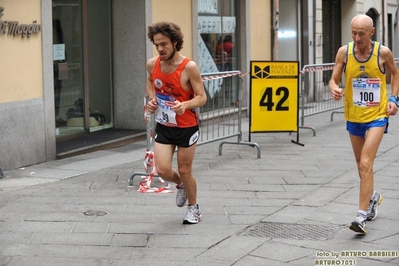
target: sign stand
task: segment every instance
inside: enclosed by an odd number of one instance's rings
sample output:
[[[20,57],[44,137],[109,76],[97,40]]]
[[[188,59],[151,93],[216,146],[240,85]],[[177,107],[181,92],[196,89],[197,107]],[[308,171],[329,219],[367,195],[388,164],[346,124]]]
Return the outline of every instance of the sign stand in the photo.
[[[251,61],[250,108],[250,120],[249,141],[251,141],[251,133],[280,132],[297,132],[297,139],[291,142],[303,146],[299,141],[299,121],[298,117],[299,101],[299,62],[295,61]]]

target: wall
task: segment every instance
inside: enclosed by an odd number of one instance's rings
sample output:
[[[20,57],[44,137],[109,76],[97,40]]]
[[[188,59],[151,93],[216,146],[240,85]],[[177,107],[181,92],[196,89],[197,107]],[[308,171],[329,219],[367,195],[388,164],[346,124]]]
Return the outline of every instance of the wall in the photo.
[[[151,1],[141,0],[134,1],[128,0],[113,1],[113,53],[114,67],[113,71],[114,77],[114,103],[115,127],[119,129],[138,129],[145,130],[146,126],[143,117],[143,100],[146,84],[146,70],[145,65],[148,58],[148,50],[145,25],[148,25],[147,17],[151,19],[150,10]]]
[[[191,1],[183,0],[170,0],[167,5],[163,0],[138,0],[136,1],[126,0],[113,1],[113,32],[114,78],[114,98],[115,127],[119,129],[138,129],[145,130],[146,126],[143,117],[143,100],[146,84],[146,80],[147,74],[145,66],[148,58],[158,55],[152,44],[147,37],[147,27],[154,22],[164,20],[174,22],[181,26],[184,36],[184,46],[180,53],[188,57],[192,57],[193,53],[192,48],[192,11]]]
[[[186,0],[167,0],[167,4],[165,0],[152,0],[152,6],[153,14],[152,23],[156,22],[165,21],[173,22],[180,26],[184,37],[183,49],[179,52],[185,56],[191,58],[196,62],[196,58],[193,58],[193,33],[192,6],[192,1]],[[159,55],[153,46],[153,56]]]
[[[43,59],[48,55],[43,53],[43,32],[50,30],[43,23],[42,11],[45,7],[40,0],[22,0],[18,1],[6,0],[0,0],[0,7],[5,7],[1,21],[17,21],[21,24],[41,25],[41,31],[29,37],[6,35],[1,34],[0,41],[0,57],[2,61],[0,65],[0,73],[4,73],[1,78],[0,89],[0,126],[0,169],[7,170],[42,162],[55,157],[55,138],[47,138],[50,132],[54,137],[54,123],[47,126],[44,121],[49,117],[46,111],[54,110],[53,103],[54,102],[52,85],[45,90],[46,85],[53,81],[44,80],[46,64]],[[44,99],[51,96],[51,103],[47,104]],[[54,121],[54,112],[50,118]],[[54,150],[53,154],[49,151]]]
[[[362,12],[363,11],[358,11],[359,4],[355,2],[357,1],[351,0],[352,1],[341,0],[341,23],[342,31],[341,29],[342,35],[342,43],[343,45],[348,43],[348,42],[352,41],[351,32],[350,26],[352,18],[357,14]]]
[[[321,40],[316,39],[323,35],[322,8],[322,1],[320,0],[316,0],[315,7],[315,32],[316,40],[312,40],[315,44],[315,64],[322,64],[323,62],[323,45]]]
[[[251,1],[249,9],[250,9],[250,30],[250,50],[250,60],[271,60],[272,40],[272,29],[271,20],[272,22],[271,13],[271,1]]]
[[[398,18],[397,14],[399,6],[399,4],[397,0],[388,0],[387,3],[386,12],[392,14],[392,51],[395,58],[399,58],[399,39],[398,22]],[[388,33],[388,21],[387,23],[387,35]]]
[[[250,75],[245,74],[250,72],[250,60],[252,60],[251,55],[251,17],[251,0],[246,0],[244,1],[239,1],[238,5],[240,24],[241,26],[237,27],[239,34],[240,49],[239,53],[241,57],[240,64],[239,68],[243,74],[243,81],[241,84],[242,91],[241,95],[242,99],[242,107],[245,108],[249,106],[249,95]],[[268,50],[265,57],[269,59],[271,58],[270,39],[269,42],[265,43],[269,49],[265,48]],[[270,17],[270,9],[264,11],[268,14],[266,17]],[[264,50],[261,45],[259,45],[260,50]],[[245,113],[248,114],[248,112]]]
[[[0,73],[7,73],[7,78],[2,78],[0,85],[0,103],[24,100],[43,97],[41,46],[41,32],[37,34],[33,34],[29,37],[22,37],[20,34],[15,36],[7,34],[0,34],[1,56]],[[41,19],[40,0],[22,0],[17,2],[12,0],[0,0],[0,7],[4,7],[3,15],[1,18],[2,21],[18,21],[20,26],[22,24],[41,24]],[[37,23],[32,22],[37,20]]]

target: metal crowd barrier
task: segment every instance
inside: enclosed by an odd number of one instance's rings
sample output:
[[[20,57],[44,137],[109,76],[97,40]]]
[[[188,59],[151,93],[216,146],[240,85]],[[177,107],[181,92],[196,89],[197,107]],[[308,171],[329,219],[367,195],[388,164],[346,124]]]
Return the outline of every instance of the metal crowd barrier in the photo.
[[[207,94],[207,102],[204,106],[200,108],[199,114],[200,128],[200,137],[198,145],[200,145],[208,143],[233,137],[237,137],[237,141],[235,142],[224,141],[219,144],[219,155],[222,155],[222,148],[224,144],[246,145],[257,148],[257,158],[260,158],[260,148],[257,143],[251,142],[242,142],[242,131],[241,127],[242,107],[242,87],[243,79],[240,71],[227,71],[225,72],[221,72],[201,74]]]
[[[199,128],[200,134],[197,146],[202,145],[217,141],[228,139],[228,138],[237,137],[237,141],[222,141],[219,145],[219,155],[222,155],[222,148],[224,144],[245,145],[257,148],[257,158],[260,158],[260,148],[258,144],[254,142],[242,142],[241,118],[242,114],[242,87],[243,79],[240,71],[227,71],[225,72],[218,72],[201,74],[207,97],[207,101],[205,105],[199,109]],[[147,122],[147,154],[151,149],[151,140],[153,135],[151,126],[153,119],[147,112],[145,115]],[[149,176],[152,168],[148,166],[147,172],[137,172],[132,174],[128,180],[129,186],[133,186],[133,180],[135,176]],[[147,99],[143,102],[146,106]],[[153,177],[160,177],[155,174]]]
[[[309,116],[328,111],[333,111],[331,115],[331,122],[335,113],[343,113],[339,111],[334,111],[343,107],[343,100],[338,101],[334,101],[331,97],[329,86],[329,82],[335,63],[327,63],[323,64],[319,64],[305,65],[301,71],[301,77],[300,108],[300,128],[311,129],[315,137],[316,133],[313,127],[304,125],[304,119]]]

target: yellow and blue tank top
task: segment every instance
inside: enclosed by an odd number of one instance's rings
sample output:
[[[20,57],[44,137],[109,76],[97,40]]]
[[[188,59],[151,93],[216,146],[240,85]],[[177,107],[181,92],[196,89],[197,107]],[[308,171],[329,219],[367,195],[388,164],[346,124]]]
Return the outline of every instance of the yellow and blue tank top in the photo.
[[[364,61],[359,61],[354,54],[354,43],[350,42],[347,46],[346,64],[344,68],[345,80],[344,113],[345,119],[350,122],[361,123],[367,123],[381,118],[388,117],[386,113],[388,100],[387,95],[385,69],[380,68],[379,62],[380,42],[373,42],[373,49],[368,59]]]

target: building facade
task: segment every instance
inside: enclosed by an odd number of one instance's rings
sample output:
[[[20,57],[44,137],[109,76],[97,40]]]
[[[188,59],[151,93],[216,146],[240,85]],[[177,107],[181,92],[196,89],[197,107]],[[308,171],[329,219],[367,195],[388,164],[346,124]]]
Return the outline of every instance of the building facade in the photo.
[[[355,14],[366,13],[373,17],[377,29],[375,38],[392,49],[394,55],[398,57],[397,1],[389,0],[374,1],[342,0],[154,0],[0,0],[0,125],[0,169],[7,170],[57,159],[56,143],[66,139],[76,138],[112,128],[142,130],[146,128],[143,117],[143,99],[146,83],[146,61],[157,54],[146,35],[147,26],[157,21],[172,21],[180,25],[185,36],[182,54],[196,61],[202,73],[238,70],[244,73],[249,72],[250,60],[299,61],[301,65],[332,62],[338,47],[350,41],[350,20]],[[248,106],[249,81],[244,82],[242,99],[244,108]],[[309,86],[317,86],[318,80],[309,82]]]

